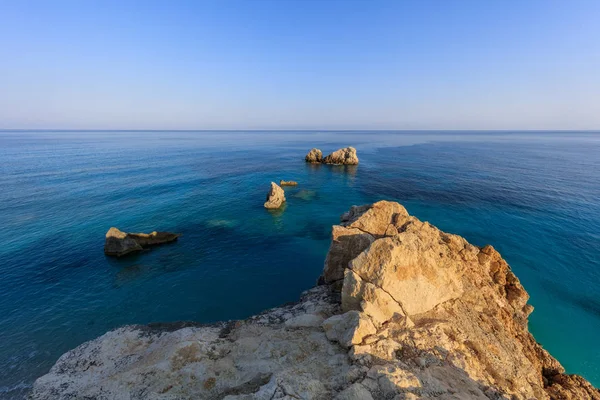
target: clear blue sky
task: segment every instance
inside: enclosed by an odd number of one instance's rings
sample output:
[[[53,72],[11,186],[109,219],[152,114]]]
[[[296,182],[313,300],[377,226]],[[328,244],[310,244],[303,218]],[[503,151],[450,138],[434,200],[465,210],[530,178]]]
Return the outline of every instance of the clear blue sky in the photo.
[[[292,0],[202,1],[53,1],[0,0],[0,128],[141,129],[590,129],[600,129],[600,0],[534,0],[342,1]]]

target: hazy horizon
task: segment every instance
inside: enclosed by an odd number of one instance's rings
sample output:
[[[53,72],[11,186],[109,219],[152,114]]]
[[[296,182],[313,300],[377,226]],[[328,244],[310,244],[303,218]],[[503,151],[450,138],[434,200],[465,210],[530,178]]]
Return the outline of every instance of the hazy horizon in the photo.
[[[286,132],[307,132],[316,133],[321,132],[342,133],[346,132],[351,133],[357,133],[361,132],[368,133],[428,133],[483,133],[487,132],[494,133],[600,133],[600,129],[320,129],[316,128],[306,129],[214,129],[162,129],[158,128],[148,129],[88,129],[84,128],[78,129],[44,128],[0,128],[0,132],[10,133],[11,132],[70,132],[74,133],[79,132],[271,132],[275,133]]]
[[[260,0],[113,2],[92,3],[60,0],[55,2],[2,2],[0,8],[0,130],[475,130],[528,130],[591,131],[600,129],[600,40],[600,2],[591,0],[561,1],[393,1],[292,1]]]

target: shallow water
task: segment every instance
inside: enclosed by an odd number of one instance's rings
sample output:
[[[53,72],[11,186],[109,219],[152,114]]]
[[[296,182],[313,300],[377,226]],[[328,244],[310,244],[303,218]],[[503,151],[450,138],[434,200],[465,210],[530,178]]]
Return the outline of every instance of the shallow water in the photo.
[[[323,267],[331,227],[350,206],[385,199],[401,201],[412,214],[479,245],[490,243],[506,258],[530,294],[535,310],[529,321],[534,336],[572,373],[580,373],[600,386],[600,255],[600,133],[490,132],[0,132],[0,372],[0,398],[21,398],[35,378],[45,373],[62,353],[115,327],[126,324],[186,320],[206,322],[247,317],[266,308],[297,299],[300,292],[314,284]],[[183,233],[179,241],[133,257],[116,260],[103,256],[104,233],[113,225],[127,231],[169,230]],[[362,164],[356,167],[306,165],[302,156],[314,145],[326,152],[348,145],[356,146]],[[298,180],[297,188],[286,188],[287,205],[280,211],[266,211],[262,206],[270,181]]]

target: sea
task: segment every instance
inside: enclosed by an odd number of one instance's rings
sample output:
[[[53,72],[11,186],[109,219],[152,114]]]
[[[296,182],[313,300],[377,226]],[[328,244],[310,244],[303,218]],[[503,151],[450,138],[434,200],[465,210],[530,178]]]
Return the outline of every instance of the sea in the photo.
[[[401,202],[411,214],[479,245],[492,244],[508,262],[531,296],[530,302],[535,308],[528,325],[534,337],[572,373],[578,373],[600,387],[600,132],[477,131],[0,131],[0,399],[22,399],[36,378],[48,372],[62,353],[122,325],[187,320],[203,322],[244,318],[271,307],[297,300],[300,293],[316,284],[330,241],[331,228],[349,207],[385,199]],[[129,232],[171,231],[183,234],[177,242],[126,258],[110,258],[103,255],[104,234],[113,226]],[[361,163],[357,166],[306,165],[304,155],[314,146],[327,153],[346,146],[356,147]],[[285,189],[287,201],[282,210],[268,211],[263,206],[270,181],[296,180],[299,186]]]

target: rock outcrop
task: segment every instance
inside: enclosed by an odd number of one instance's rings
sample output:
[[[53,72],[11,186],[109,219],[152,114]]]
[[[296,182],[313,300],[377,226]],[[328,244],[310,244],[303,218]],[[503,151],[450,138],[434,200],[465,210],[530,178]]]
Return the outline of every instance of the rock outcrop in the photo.
[[[286,201],[285,196],[284,190],[274,182],[271,182],[271,186],[266,198],[266,202],[264,203],[264,207],[268,209],[277,209],[282,206],[282,204]]]
[[[489,245],[481,248],[472,245],[460,236],[445,233],[428,223],[410,216],[399,203],[382,201],[369,206],[354,207],[342,216],[340,225],[333,228],[333,238],[321,280],[341,290],[342,315],[357,312],[369,318],[377,331],[370,334],[356,322],[353,343],[363,336],[363,340],[351,347],[350,356],[355,363],[371,367],[362,383],[372,394],[381,393],[390,397],[410,393],[422,397],[502,399],[600,399],[600,393],[581,377],[564,374],[564,369],[535,340],[527,328],[527,318],[534,308],[527,304],[529,296],[498,252]],[[348,341],[339,341],[344,347]]]
[[[323,156],[321,150],[313,147],[305,157],[305,161],[311,163],[321,163],[323,158]]]
[[[359,161],[356,153],[356,149],[352,147],[348,147],[346,148],[340,149],[332,153],[324,158],[322,162],[325,164],[354,165],[358,165]]]
[[[299,184],[295,181],[290,181],[280,180],[280,186],[296,186]]]
[[[155,231],[149,234],[141,233],[129,233],[123,232],[112,226],[106,234],[105,241],[104,251],[106,255],[120,257],[133,253],[141,251],[150,247],[177,240],[180,234],[168,232],[157,232]]]
[[[354,207],[342,216],[340,225],[333,226],[333,238],[319,286],[307,291],[298,303],[271,310],[245,320],[206,326],[191,324],[129,326],[110,332],[63,355],[49,373],[36,381],[30,399],[105,398],[154,399],[361,399],[372,400],[395,399],[600,399],[600,392],[579,376],[565,374],[562,366],[537,343],[527,329],[527,319],[533,308],[527,304],[528,295],[508,265],[492,246],[477,247],[458,236],[446,233],[409,215],[399,203],[382,201],[368,206]]]
[[[347,147],[335,151],[324,158],[323,157],[321,150],[315,148],[311,149],[305,157],[305,162],[316,163],[330,164],[343,165],[357,165],[359,162],[356,152],[356,149],[352,147]]]
[[[346,349],[329,340],[321,327],[323,320],[340,312],[338,302],[327,286],[320,286],[306,292],[299,303],[269,311],[246,320],[204,326],[192,324],[148,326],[127,326],[108,333],[63,355],[49,373],[36,381],[30,398],[38,400],[69,399],[221,399],[234,400],[257,399],[326,399],[347,385],[347,375],[357,374],[348,357]]]

